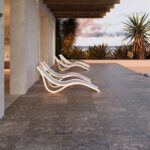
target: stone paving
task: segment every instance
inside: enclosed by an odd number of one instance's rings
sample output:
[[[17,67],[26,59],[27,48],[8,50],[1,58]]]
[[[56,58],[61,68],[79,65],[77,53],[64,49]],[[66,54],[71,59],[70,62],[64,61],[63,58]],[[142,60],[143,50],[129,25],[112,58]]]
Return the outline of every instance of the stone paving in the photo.
[[[85,71],[75,70],[92,78],[92,81],[100,87],[102,93],[97,93],[85,87],[77,86],[73,86],[57,94],[50,94],[46,92],[41,81],[37,82],[28,92],[26,95],[22,96],[6,111],[6,115],[0,122],[0,150],[150,150],[150,79],[140,75],[132,71],[115,64],[106,64],[100,65],[92,64],[89,72]]]

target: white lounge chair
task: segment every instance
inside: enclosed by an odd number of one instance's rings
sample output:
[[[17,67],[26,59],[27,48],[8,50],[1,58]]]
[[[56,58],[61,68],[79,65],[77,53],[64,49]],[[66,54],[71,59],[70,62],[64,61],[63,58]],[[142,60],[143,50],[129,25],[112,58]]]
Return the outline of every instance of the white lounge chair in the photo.
[[[59,69],[62,71],[64,71],[74,67],[78,67],[82,68],[86,70],[88,70],[90,69],[86,67],[79,64],[69,64],[71,65],[67,64],[64,63],[55,56],[55,60],[57,64]]]
[[[56,79],[57,78],[53,78],[50,74],[45,71],[41,65],[40,65],[38,66],[37,67],[37,68],[42,77],[44,84],[46,90],[51,93],[56,93],[63,90],[64,89],[71,86],[76,85],[80,85],[88,87],[92,89],[97,92],[101,92],[100,91],[97,86],[94,85],[83,80],[79,79],[73,79],[65,81],[61,81]],[[48,86],[48,83],[50,85],[54,85],[52,86],[53,88],[54,89],[50,89]]]
[[[91,83],[91,79],[85,76],[78,73],[73,72],[65,73],[61,74],[63,73],[58,73],[48,66],[46,62],[44,61],[40,63],[43,67],[45,70],[46,71],[54,77],[58,79],[59,80],[64,80],[72,77],[75,78],[81,79],[86,81],[90,83]]]
[[[69,65],[74,64],[78,64],[84,66],[88,68],[91,66],[86,63],[81,61],[76,61],[72,62],[68,60],[61,54],[59,56],[61,60],[65,63]]]

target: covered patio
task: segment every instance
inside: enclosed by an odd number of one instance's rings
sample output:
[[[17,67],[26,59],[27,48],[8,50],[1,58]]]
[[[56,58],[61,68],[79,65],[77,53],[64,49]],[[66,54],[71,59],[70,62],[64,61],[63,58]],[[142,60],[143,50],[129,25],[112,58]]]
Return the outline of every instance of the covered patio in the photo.
[[[115,7],[115,4],[119,4],[120,2],[120,0],[92,0],[94,1],[88,0],[77,0],[73,1],[67,0],[43,0],[44,2],[50,10],[51,11],[52,11],[55,17],[62,18],[103,18],[106,14],[108,12]]]
[[[150,150],[150,98],[150,84],[149,79],[117,64],[91,64],[91,68],[90,71],[73,70],[91,77],[94,83],[95,83],[101,88],[101,93],[97,93],[84,87],[78,86],[74,86],[63,91],[57,94],[50,94],[45,91],[42,80],[38,81],[32,88],[30,88],[26,95],[21,96],[6,112],[5,117],[0,122],[0,149],[3,150],[75,150]]]
[[[0,19],[0,107],[0,150],[150,150],[150,91],[150,83],[148,78],[124,67],[118,64],[112,63],[101,64],[93,63],[91,65],[90,71],[85,71],[74,69],[72,71],[83,74],[91,78],[93,82],[100,88],[101,92],[97,93],[85,87],[79,86],[73,86],[62,91],[56,94],[51,94],[46,91],[37,71],[36,67],[42,59],[50,66],[54,66],[54,62],[56,42],[56,18],[72,17],[77,18],[102,18],[121,0],[74,0],[76,1],[64,0],[10,0],[10,46],[11,51],[10,62],[10,71],[9,75],[10,85],[8,85],[8,81],[4,86],[4,14]],[[6,99],[4,93],[7,84],[11,94],[16,95],[22,95],[5,111]],[[0,11],[3,15],[4,7],[4,0],[0,0]],[[137,62],[138,66],[141,63]]]
[[[35,82],[39,80],[39,76],[36,67],[40,61],[44,60],[48,64],[51,66],[54,64],[55,51],[56,47],[56,18],[64,18],[68,17],[73,18],[103,18],[106,14],[106,13],[111,11],[111,9],[115,7],[115,4],[119,4],[120,0],[93,0],[95,1],[87,0],[76,0],[74,1],[66,0],[6,0],[0,0],[0,14],[1,12],[0,21],[0,71],[0,118],[3,118],[5,112],[5,108],[9,107],[16,99],[20,95],[24,95],[28,90]]]

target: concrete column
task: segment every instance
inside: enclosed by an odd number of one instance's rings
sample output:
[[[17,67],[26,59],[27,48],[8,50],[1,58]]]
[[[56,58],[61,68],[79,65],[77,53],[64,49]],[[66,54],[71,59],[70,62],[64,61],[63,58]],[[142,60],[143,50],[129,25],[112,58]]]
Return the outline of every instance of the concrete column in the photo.
[[[43,33],[39,35],[39,39],[40,47],[39,51],[40,55],[40,60],[41,58],[44,59],[49,65],[53,65],[54,64],[55,48],[55,18],[52,13],[51,13],[49,9],[47,9],[47,5],[43,3],[43,0],[39,0],[39,27],[40,25],[39,32],[43,31],[41,32]],[[44,44],[44,45],[42,44],[43,42]],[[47,35],[46,33],[47,31]]]
[[[52,26],[53,24],[52,33],[52,63],[54,64],[55,63],[55,59],[54,58],[56,55],[56,19],[53,15],[52,20],[52,24],[53,22]]]
[[[46,16],[41,16],[40,19],[40,56],[41,56],[40,60],[43,61],[43,60],[48,63],[49,56],[48,49],[48,27],[49,29],[48,24],[48,17]]]
[[[10,75],[10,94],[21,95],[21,94],[25,94],[30,87],[38,80],[38,76],[37,72],[36,67],[38,63],[38,55],[39,57],[38,50],[39,46],[38,39],[38,1],[34,0],[10,0],[10,25],[11,23],[10,32],[10,52],[11,50],[10,67],[11,72]]]
[[[27,60],[25,61],[28,65],[27,66],[27,76],[26,85],[27,90],[39,79],[38,72],[36,68],[39,62],[39,43],[38,39],[39,33],[39,10],[38,1],[36,0],[25,0],[25,4],[26,8],[25,10],[26,14],[25,19],[25,49],[27,57]]]
[[[4,115],[4,17],[2,17],[4,16],[0,17],[0,117],[1,119]],[[4,7],[4,0],[0,0],[0,12],[3,13]]]
[[[55,63],[54,56],[55,58],[56,48],[56,44],[55,46],[56,42],[56,20],[52,13],[50,13],[49,20],[49,25],[50,23],[49,28],[50,26],[49,31],[50,29],[49,34],[49,42],[50,46],[49,44],[49,50],[50,56],[51,56],[49,60],[49,64],[52,65]]]
[[[27,66],[26,59],[27,59],[25,47],[25,1],[23,0],[10,0],[10,52],[10,67],[11,71],[10,76],[10,94],[22,94],[26,93],[26,86]]]

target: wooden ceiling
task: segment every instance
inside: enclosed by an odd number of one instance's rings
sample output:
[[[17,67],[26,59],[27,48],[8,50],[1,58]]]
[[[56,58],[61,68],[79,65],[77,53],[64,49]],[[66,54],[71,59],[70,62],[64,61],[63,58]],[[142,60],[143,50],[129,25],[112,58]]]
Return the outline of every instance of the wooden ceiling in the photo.
[[[114,8],[114,5],[120,3],[120,0],[43,0],[46,5],[47,3],[47,7],[51,10],[49,11],[53,12],[54,16],[58,18],[101,18],[105,16],[107,12],[110,12],[110,9]]]

